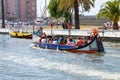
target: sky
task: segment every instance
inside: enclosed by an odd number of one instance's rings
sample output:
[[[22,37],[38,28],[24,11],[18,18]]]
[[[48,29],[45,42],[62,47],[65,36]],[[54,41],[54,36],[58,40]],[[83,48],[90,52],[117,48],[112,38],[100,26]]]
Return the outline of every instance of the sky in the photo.
[[[95,7],[90,9],[90,11],[89,12],[85,12],[84,15],[96,15],[99,11],[102,4],[108,1],[112,1],[110,0],[96,0],[95,3]]]
[[[101,5],[107,1],[112,1],[110,0],[95,0],[95,7],[94,8],[92,7],[89,12],[84,12],[83,15],[95,15],[99,12],[100,8]],[[37,16],[40,17],[41,15],[42,10],[43,11],[45,4],[45,0],[41,0],[37,0]],[[46,0],[47,1],[47,5],[48,4],[50,0]],[[46,13],[48,14],[48,12]],[[50,15],[46,15],[48,16]]]

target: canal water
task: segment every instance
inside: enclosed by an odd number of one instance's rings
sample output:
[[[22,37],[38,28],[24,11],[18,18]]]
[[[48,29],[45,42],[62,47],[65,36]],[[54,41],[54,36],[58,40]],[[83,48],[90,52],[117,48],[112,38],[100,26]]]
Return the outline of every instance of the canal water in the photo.
[[[8,35],[0,35],[0,80],[120,80],[120,43],[118,43],[104,42],[104,45],[106,53],[104,54],[87,54],[83,53],[79,54],[74,54],[69,52],[65,52],[56,50],[51,50],[36,48],[32,46],[32,40],[28,39],[24,39],[12,38]]]

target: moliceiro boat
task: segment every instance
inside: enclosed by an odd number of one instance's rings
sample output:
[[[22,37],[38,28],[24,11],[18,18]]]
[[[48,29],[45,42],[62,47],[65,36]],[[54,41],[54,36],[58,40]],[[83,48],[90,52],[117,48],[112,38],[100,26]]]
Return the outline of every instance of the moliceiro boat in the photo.
[[[32,39],[32,33],[28,32],[23,32],[15,31],[11,31],[13,32],[9,32],[9,34],[11,37],[20,38]]]
[[[66,45],[54,44],[48,44],[44,43],[46,44],[40,43],[37,41],[35,41],[35,37],[37,37],[37,35],[33,34],[34,37],[32,38],[34,39],[33,42],[35,47],[45,48],[46,50],[46,48],[49,49],[58,50],[71,52],[76,53],[101,53],[105,52],[104,49],[102,42],[99,36],[97,35],[93,37],[91,41],[83,46],[70,46]]]

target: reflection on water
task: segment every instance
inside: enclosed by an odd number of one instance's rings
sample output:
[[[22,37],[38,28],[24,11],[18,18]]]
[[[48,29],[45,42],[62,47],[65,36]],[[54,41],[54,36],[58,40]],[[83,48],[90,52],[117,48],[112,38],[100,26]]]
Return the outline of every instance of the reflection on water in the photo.
[[[52,50],[36,48],[31,46],[32,40],[24,39],[22,39],[10,38],[9,35],[0,35],[0,76],[0,80],[120,80],[120,70],[119,66],[120,64],[120,50],[119,43],[116,43],[104,42],[105,49],[106,53],[104,54],[75,54],[63,51]]]
[[[114,43],[106,42],[106,45],[114,48],[120,48],[120,43]]]

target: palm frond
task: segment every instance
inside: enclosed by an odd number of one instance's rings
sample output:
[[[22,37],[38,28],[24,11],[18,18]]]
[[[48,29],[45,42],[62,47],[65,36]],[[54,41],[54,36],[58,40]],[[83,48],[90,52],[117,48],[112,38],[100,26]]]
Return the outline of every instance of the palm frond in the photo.
[[[105,3],[101,6],[101,8],[97,16],[98,18],[103,17],[105,17],[113,21],[119,21],[120,20],[119,16],[120,18],[120,7],[119,9],[120,5],[119,3],[120,3],[118,0],[113,0],[115,1],[109,1]]]

